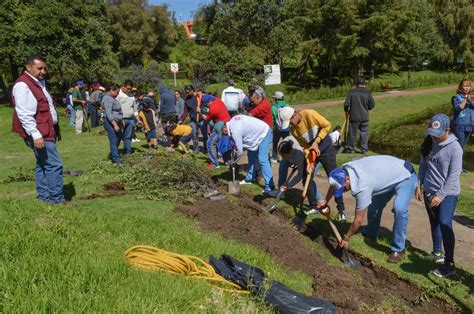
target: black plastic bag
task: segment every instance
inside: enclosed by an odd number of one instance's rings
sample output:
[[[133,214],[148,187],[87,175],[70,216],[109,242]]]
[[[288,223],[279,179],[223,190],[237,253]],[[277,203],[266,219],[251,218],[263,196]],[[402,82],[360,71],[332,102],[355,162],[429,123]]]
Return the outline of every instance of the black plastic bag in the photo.
[[[335,313],[335,306],[326,301],[309,297],[294,291],[279,282],[270,280],[265,277],[265,271],[237,260],[228,255],[223,254],[218,260],[210,256],[210,264],[214,267],[215,271],[226,279],[253,293],[255,295],[271,305],[276,309],[283,313]]]

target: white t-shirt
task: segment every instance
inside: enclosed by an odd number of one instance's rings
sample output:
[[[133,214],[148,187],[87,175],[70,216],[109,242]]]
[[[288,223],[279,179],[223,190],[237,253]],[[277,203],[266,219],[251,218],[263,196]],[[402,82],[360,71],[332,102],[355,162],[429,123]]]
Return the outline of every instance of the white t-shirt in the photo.
[[[265,137],[268,133],[270,128],[268,124],[259,119],[250,116],[242,115],[236,115],[226,124],[229,132],[235,143],[237,148],[237,159],[241,156],[244,148],[250,151],[257,151],[259,146]]]
[[[228,87],[222,91],[222,95],[221,98],[225,105],[228,111],[238,111],[239,107],[240,107],[245,96],[245,95],[241,89],[236,88],[232,86]]]

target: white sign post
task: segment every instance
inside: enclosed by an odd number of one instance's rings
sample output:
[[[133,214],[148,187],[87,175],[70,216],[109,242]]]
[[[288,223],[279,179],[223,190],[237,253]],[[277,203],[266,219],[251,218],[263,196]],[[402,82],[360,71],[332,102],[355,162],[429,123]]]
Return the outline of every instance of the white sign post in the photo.
[[[178,63],[171,63],[170,66],[171,71],[174,75],[174,82],[175,88],[177,87],[176,80],[176,73],[178,73],[179,69]]]
[[[281,78],[280,65],[278,64],[274,64],[272,65],[264,65],[265,83],[265,85],[274,85],[281,84]]]

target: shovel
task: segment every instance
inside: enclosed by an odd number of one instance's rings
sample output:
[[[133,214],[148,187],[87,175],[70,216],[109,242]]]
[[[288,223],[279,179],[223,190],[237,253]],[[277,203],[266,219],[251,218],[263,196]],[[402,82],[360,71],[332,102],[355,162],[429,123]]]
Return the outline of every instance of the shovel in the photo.
[[[325,207],[327,208],[320,210],[322,214],[326,217],[337,239],[337,240],[339,244],[342,240],[341,236],[337,228],[332,221],[330,217],[330,212],[329,207]],[[361,265],[359,261],[355,260],[352,259],[349,254],[347,249],[343,247],[343,253],[346,259],[345,265],[351,268],[356,268],[360,266]]]
[[[281,198],[281,196],[283,193],[281,189],[280,190],[278,194],[277,193],[276,199],[274,203],[269,205],[266,208],[265,206],[265,211],[272,213],[277,209],[277,205]],[[290,180],[293,176],[295,172],[297,167],[295,166],[294,166],[289,176],[286,180],[284,185],[286,186]]]
[[[235,178],[235,166],[232,165],[232,182],[228,182],[228,190],[229,194],[233,195],[237,195],[240,194],[240,182],[236,181]]]

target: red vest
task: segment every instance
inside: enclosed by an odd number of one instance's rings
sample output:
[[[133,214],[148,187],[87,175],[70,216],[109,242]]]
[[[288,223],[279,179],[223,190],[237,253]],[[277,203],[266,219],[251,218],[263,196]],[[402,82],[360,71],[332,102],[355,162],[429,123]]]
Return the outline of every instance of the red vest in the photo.
[[[30,90],[37,101],[37,110],[34,117],[36,121],[38,131],[39,131],[45,141],[55,141],[55,133],[60,139],[59,120],[57,125],[53,125],[53,120],[48,101],[41,87],[38,82],[34,80],[31,76],[24,72],[18,78],[15,83],[21,82],[25,83]],[[19,119],[16,110],[15,100],[12,94],[12,101],[14,108],[12,127],[12,131],[19,134],[22,138],[28,136]]]

